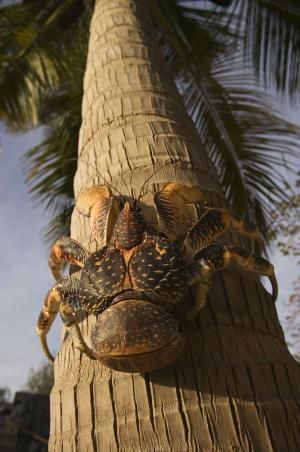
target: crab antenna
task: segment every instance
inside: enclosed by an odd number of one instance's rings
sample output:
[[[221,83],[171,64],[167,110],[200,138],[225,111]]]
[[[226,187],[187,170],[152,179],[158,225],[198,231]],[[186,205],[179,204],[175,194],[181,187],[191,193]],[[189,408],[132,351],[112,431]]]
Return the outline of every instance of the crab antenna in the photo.
[[[97,174],[98,175],[102,178],[105,184],[111,188],[121,196],[122,196],[122,194],[116,187],[106,180],[106,178],[99,172],[98,168],[97,168],[89,162],[88,162],[83,159],[79,158],[79,160],[87,165],[88,165],[95,170],[96,170]]]
[[[75,322],[69,326],[65,327],[70,334],[72,338],[74,347],[78,350],[86,355],[91,359],[95,360],[96,358],[94,353],[92,349],[88,346],[83,338],[81,331],[77,323]]]
[[[160,171],[167,166],[171,164],[170,162],[167,163],[161,166],[150,175],[144,182],[142,186],[138,197],[137,200],[139,202],[141,198],[146,194],[143,192],[145,186],[151,179],[153,177]]]
[[[130,191],[129,187],[128,187],[123,174],[120,175],[126,189],[128,193],[128,196],[131,197]]]

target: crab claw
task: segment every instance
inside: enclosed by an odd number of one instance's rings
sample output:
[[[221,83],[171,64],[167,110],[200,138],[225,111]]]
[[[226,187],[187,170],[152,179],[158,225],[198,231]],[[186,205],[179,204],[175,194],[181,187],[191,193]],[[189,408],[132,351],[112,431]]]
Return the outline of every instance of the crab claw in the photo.
[[[80,193],[76,201],[76,206],[80,213],[90,217],[91,232],[98,240],[100,242],[100,246],[104,246],[108,244],[112,236],[113,230],[121,209],[120,202],[120,197],[113,196],[111,190],[106,185],[97,185],[88,188]]]
[[[166,234],[169,239],[174,240],[178,234],[178,230],[182,224],[185,224],[188,214],[187,204],[194,204],[203,201],[204,196],[202,191],[199,187],[176,182],[171,182],[162,186],[161,190],[154,195],[154,203],[157,211],[160,229]]]

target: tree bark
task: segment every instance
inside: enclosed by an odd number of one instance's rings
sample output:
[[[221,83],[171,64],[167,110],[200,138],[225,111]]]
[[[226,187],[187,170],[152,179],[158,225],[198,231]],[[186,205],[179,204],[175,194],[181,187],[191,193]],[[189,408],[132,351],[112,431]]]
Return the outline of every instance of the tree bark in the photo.
[[[300,451],[299,366],[288,352],[273,303],[257,277],[229,270],[215,275],[206,306],[194,321],[181,325],[187,340],[185,352],[176,362],[167,368],[144,374],[129,374],[112,371],[76,351],[67,336],[55,361],[55,383],[51,396],[51,426],[49,451],[142,451],[146,452],[187,451]],[[77,173],[75,179],[75,195],[88,186],[108,182],[124,193],[137,196],[144,182],[152,176],[146,184],[145,211],[149,221],[155,223],[152,194],[164,182],[179,181],[200,185],[210,205],[218,206],[226,204],[214,169],[190,119],[187,115],[154,38],[146,2],[142,0],[97,0],[91,25],[89,50],[85,80]],[[72,221],[72,236],[92,250],[98,246],[90,237],[89,222],[75,208]],[[84,338],[89,342],[88,335],[96,321],[95,316],[79,319]],[[185,301],[191,304],[198,295],[194,287]],[[228,234],[225,239],[248,246],[233,234]],[[196,210],[191,208],[191,214],[196,215]]]

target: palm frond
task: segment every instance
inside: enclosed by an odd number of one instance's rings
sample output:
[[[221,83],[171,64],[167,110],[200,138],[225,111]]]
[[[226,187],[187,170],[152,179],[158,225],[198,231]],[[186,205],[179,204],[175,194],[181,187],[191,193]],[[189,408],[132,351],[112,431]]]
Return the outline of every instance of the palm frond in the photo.
[[[201,0],[196,0],[192,2],[181,0],[176,0],[177,4],[185,8],[185,14],[195,17],[205,17],[203,12],[212,10],[212,23],[216,26],[216,30],[220,31],[220,24],[223,24],[224,28],[231,32],[233,36],[238,36],[242,39],[243,49],[243,65],[253,69],[258,81],[263,83],[265,88],[271,93],[277,92],[281,97],[282,102],[289,103],[294,107],[298,107],[299,99],[300,75],[300,3],[296,0],[288,0],[284,2],[280,0],[234,0],[225,4],[214,2],[228,7],[224,8],[217,7],[211,8]],[[176,25],[181,30],[185,29],[185,18],[177,13],[176,20]],[[169,29],[174,28],[172,15],[169,15]],[[228,46],[228,35],[224,34],[223,38]]]
[[[46,244],[53,243],[60,237],[65,236],[70,236],[71,230],[71,217],[74,207],[74,202],[70,200],[66,200],[65,203],[61,204],[55,215],[49,222],[42,230],[43,239]]]
[[[299,102],[300,72],[300,49],[299,45],[300,35],[300,3],[296,0],[287,0],[283,2],[279,0],[234,0],[226,11],[228,18],[227,23],[233,31],[243,37],[244,64],[254,69],[258,81],[263,83],[265,88],[271,93],[277,92],[281,97],[281,101],[297,106]],[[193,2],[195,8],[200,7],[201,1]]]
[[[227,26],[225,10],[215,7],[210,9],[202,5],[202,2],[192,2],[197,3],[198,7],[191,7],[191,1],[186,6],[184,2],[176,0],[167,0],[163,2],[156,0],[149,0],[150,9],[154,20],[160,32],[158,35],[163,52],[168,62],[172,64],[176,71],[196,64],[201,73],[206,74],[210,71],[211,66],[218,55],[223,55],[231,51],[237,44],[238,35]],[[228,18],[232,18],[231,13]]]
[[[0,78],[0,117],[11,129],[22,130],[38,125],[39,121],[40,103],[43,93],[50,89],[54,89],[58,86],[61,72],[64,68],[64,61],[61,57],[61,52],[64,45],[65,33],[61,26],[61,22],[68,11],[75,4],[77,0],[67,0],[61,3],[56,0],[47,3],[47,7],[41,8],[38,2],[33,1],[11,5],[1,8],[0,21],[0,56]]]
[[[285,198],[283,187],[286,181],[280,168],[285,167],[292,170],[291,158],[296,155],[299,145],[300,129],[282,117],[274,100],[264,92],[253,72],[247,69],[244,59],[243,29],[239,28],[241,9],[239,11],[236,1],[229,12],[215,8],[211,10],[201,8],[200,2],[192,2],[198,6],[192,8],[190,2],[174,2],[180,4],[171,15],[170,5],[175,3],[171,0],[159,6],[154,2],[154,12],[158,18],[160,27],[164,28],[160,42],[167,59],[174,70],[178,88],[184,100],[187,110],[197,126],[200,137],[207,147],[219,174],[221,184],[228,200],[236,212],[258,222],[264,241],[268,240],[268,232],[271,222],[271,205]],[[201,58],[201,50],[196,51],[202,43],[209,42],[208,49],[212,47],[213,51],[209,52],[207,62]],[[193,24],[202,27],[201,20],[205,21],[206,40],[199,33],[200,39],[196,39],[197,33],[193,33]],[[219,48],[218,41],[223,43]]]
[[[291,160],[299,146],[299,129],[280,114],[276,102],[263,91],[266,87],[273,92],[277,89],[284,95],[288,91],[294,98],[299,85],[299,47],[295,48],[299,38],[298,7],[295,1],[289,0],[283,6],[279,0],[213,0],[213,2],[176,0],[149,0],[150,9],[155,22],[158,39],[166,61],[173,70],[175,79],[188,111],[195,122],[201,139],[206,145],[218,171],[221,183],[228,199],[236,212],[257,222],[266,241],[273,204],[285,198],[283,185],[286,181],[282,174],[282,166],[291,171]],[[15,10],[2,7],[0,18],[0,82],[0,88],[4,94],[0,99],[0,116],[17,129],[38,123],[46,125],[44,141],[27,153],[25,167],[31,192],[55,217],[49,226],[48,237],[54,238],[59,223],[64,228],[68,227],[67,217],[72,205],[74,175],[76,168],[77,143],[81,117],[82,80],[85,68],[90,13],[83,13],[82,0],[52,0],[42,7],[36,0],[25,0],[23,4],[14,6]]]
[[[28,151],[24,156],[24,166],[30,191],[34,198],[43,203],[46,209],[55,217],[44,231],[47,239],[55,238],[69,227],[68,215],[70,215],[73,204],[73,181],[77,165],[77,157],[78,139],[81,122],[81,106],[83,87],[83,75],[84,75],[87,50],[88,36],[87,32],[90,14],[88,12],[78,23],[76,27],[76,33],[70,33],[69,40],[65,42],[65,52],[64,59],[66,70],[60,72],[59,86],[55,89],[49,90],[41,97],[40,119],[46,126],[44,130],[44,139],[36,146]]]
[[[291,122],[285,119],[279,111],[273,99],[269,97],[251,81],[251,74],[235,70],[234,62],[226,61],[223,65],[219,62],[212,79],[208,78],[200,81],[189,74],[185,76],[185,83],[181,85],[181,92],[187,109],[196,124],[200,137],[207,147],[218,172],[221,184],[228,200],[236,212],[243,216],[247,216],[258,224],[263,237],[266,243],[269,237],[268,231],[272,222],[271,211],[274,204],[286,198],[283,188],[287,184],[286,176],[282,170],[283,167],[292,173],[300,144],[300,129]],[[219,126],[216,121],[216,116],[220,122]]]
[[[300,87],[300,49],[299,45],[300,37],[300,4],[294,0],[290,0],[283,2],[279,0],[249,0],[242,3],[242,11],[245,23],[245,55],[249,62],[253,64],[258,78],[262,80],[267,88],[271,90],[274,89],[281,93],[283,99],[288,93],[290,102],[300,101],[297,95]]]

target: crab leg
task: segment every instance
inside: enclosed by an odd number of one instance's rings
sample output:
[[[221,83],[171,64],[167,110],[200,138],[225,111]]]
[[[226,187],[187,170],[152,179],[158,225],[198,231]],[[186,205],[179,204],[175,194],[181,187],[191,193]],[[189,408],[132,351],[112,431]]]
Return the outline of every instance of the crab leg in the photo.
[[[80,331],[75,321],[74,312],[79,308],[78,303],[79,280],[75,278],[63,278],[53,286],[51,290],[47,294],[37,322],[37,333],[40,338],[42,348],[46,356],[50,361],[54,361],[54,358],[49,350],[46,337],[57,314],[60,310],[62,319],[65,324],[67,329],[75,339],[75,346],[81,343],[78,347],[82,351],[87,351],[89,350],[83,339]]]
[[[89,255],[87,251],[76,241],[68,237],[62,237],[54,243],[50,252],[48,262],[49,267],[55,279],[58,280],[62,278],[61,272],[61,268],[64,262],[68,262],[76,265],[83,268],[85,262]]]
[[[186,317],[191,320],[203,306],[205,302],[210,285],[211,276],[214,272],[222,270],[232,264],[236,265],[240,269],[244,271],[251,271],[263,276],[269,277],[272,287],[272,301],[275,302],[278,294],[278,287],[273,265],[263,258],[252,254],[242,248],[234,246],[230,246],[220,243],[213,243],[195,254],[194,261],[190,267],[190,278],[189,285],[192,285],[200,281],[200,294],[196,304]]]
[[[250,238],[258,238],[259,234],[255,225],[245,220],[225,209],[213,208],[206,208],[206,210],[196,223],[192,226],[187,235],[183,245],[185,249],[195,251],[205,247],[217,237],[225,232],[230,226],[240,234]]]
[[[81,352],[86,354],[91,359],[96,359],[94,354],[92,350],[88,347],[83,338],[79,327],[76,321],[72,307],[67,303],[62,303],[60,307],[60,311],[61,317],[67,331],[71,335],[74,347]]]
[[[59,306],[61,301],[61,296],[60,289],[54,286],[47,294],[41,311],[38,318],[37,327],[37,333],[39,336],[42,348],[44,353],[49,361],[54,361],[54,356],[50,353],[46,339],[46,336],[59,310]]]
[[[110,188],[104,185],[96,185],[88,188],[81,192],[80,193],[76,201],[76,206],[80,213],[90,217],[91,234],[99,240],[100,247],[107,245],[110,241],[113,231],[114,226],[116,222],[121,209],[121,199],[117,196],[113,196]]]
[[[183,297],[186,290],[186,270],[184,266],[176,268],[170,269],[166,277],[162,278],[153,290],[154,291],[149,292],[152,298],[158,301],[163,301],[163,303],[177,303],[179,298],[180,299]],[[147,289],[145,292],[147,296]]]

